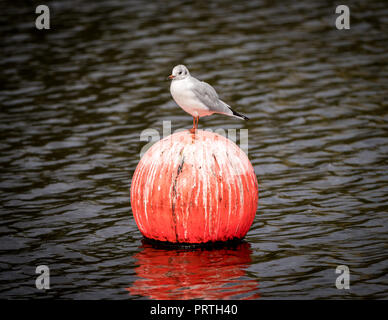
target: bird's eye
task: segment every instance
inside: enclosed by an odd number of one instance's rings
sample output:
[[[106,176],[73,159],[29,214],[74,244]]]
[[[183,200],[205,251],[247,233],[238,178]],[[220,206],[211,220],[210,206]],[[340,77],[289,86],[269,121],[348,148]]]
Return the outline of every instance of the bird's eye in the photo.
[[[182,71],[180,71],[179,74],[182,74]]]

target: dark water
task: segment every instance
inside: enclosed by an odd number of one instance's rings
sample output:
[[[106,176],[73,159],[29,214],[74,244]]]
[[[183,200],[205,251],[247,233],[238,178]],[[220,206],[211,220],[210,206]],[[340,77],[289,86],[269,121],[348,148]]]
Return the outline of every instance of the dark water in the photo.
[[[334,27],[336,2],[326,1],[238,1],[201,2],[175,1],[46,1],[51,9],[51,30],[35,30],[35,3],[28,1],[1,1],[0,112],[0,272],[0,298],[135,299],[153,298],[170,299],[343,298],[388,298],[388,103],[388,6],[386,1],[350,1],[351,30],[338,30]],[[166,78],[177,63],[186,63],[193,75],[211,83],[226,102],[252,119],[246,122],[218,115],[201,119],[199,128],[249,129],[249,156],[259,180],[259,204],[255,220],[245,242],[236,247],[213,250],[161,250],[144,243],[133,218],[129,198],[131,179],[145,141],[139,138],[144,129],[156,129],[161,135],[163,121],[171,121],[172,130],[191,127],[192,118],[174,104]],[[43,292],[35,288],[35,267],[43,264],[50,267],[50,290]],[[350,290],[337,290],[335,284],[337,265],[347,265],[350,270]]]

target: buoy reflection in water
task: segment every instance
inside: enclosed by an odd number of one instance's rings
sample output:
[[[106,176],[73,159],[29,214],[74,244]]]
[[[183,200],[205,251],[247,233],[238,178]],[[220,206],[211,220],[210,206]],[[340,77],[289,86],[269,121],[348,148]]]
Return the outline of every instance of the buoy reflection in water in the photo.
[[[142,250],[134,256],[137,261],[136,274],[139,278],[130,287],[126,288],[132,296],[140,296],[155,299],[161,299],[165,300],[174,299],[259,299],[258,284],[257,280],[249,279],[245,271],[251,262],[251,254],[250,243],[242,242],[237,245],[218,249],[161,249],[147,243],[143,243]]]

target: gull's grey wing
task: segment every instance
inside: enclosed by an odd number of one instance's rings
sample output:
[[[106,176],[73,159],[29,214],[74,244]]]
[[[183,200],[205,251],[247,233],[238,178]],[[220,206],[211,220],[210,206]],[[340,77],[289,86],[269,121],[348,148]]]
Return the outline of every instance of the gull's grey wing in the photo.
[[[196,79],[192,78],[194,82],[192,89],[196,97],[200,101],[212,111],[221,113],[225,113],[229,114],[230,112],[229,108],[225,106],[225,104],[219,99],[218,95],[213,87],[207,83]]]

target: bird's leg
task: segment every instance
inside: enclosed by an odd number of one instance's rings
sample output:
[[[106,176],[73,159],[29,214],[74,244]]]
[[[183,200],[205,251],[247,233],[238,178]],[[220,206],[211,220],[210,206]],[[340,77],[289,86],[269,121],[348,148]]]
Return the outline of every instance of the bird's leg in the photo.
[[[190,130],[190,133],[195,133],[195,117],[193,117],[193,126]]]
[[[200,116],[197,116],[196,121],[196,129],[198,129],[199,117]]]

